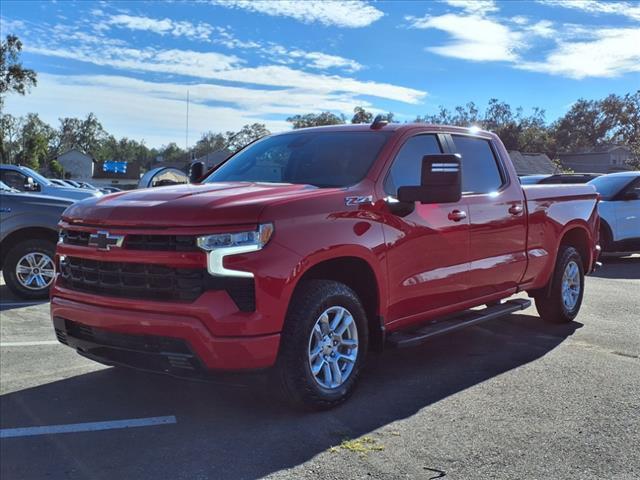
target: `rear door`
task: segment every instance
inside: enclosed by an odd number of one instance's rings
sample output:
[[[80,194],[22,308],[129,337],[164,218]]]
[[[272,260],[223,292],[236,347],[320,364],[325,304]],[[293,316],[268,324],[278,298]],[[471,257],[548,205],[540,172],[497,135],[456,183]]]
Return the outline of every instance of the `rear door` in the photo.
[[[513,172],[511,177],[506,161],[499,157],[498,150],[490,138],[456,134],[451,136],[454,151],[462,156],[462,179],[463,199],[469,211],[469,268],[467,297],[471,300],[501,292],[515,290],[524,273],[526,266],[526,242],[527,226],[523,191]]]

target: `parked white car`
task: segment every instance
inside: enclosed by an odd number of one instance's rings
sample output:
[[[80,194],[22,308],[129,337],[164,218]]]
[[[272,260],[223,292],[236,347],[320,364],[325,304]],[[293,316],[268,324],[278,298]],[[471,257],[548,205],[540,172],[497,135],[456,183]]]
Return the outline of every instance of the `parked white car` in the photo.
[[[594,185],[601,197],[599,205],[599,212],[601,219],[600,243],[604,252],[625,252],[640,251],[640,171],[622,172],[605,175],[592,180],[588,183]]]

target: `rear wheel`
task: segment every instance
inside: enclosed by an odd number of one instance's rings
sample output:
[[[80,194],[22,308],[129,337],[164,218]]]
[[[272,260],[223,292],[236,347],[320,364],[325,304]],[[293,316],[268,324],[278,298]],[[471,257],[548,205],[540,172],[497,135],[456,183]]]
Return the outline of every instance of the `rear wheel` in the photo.
[[[312,409],[328,409],[346,400],[353,390],[364,362],[368,345],[368,333],[366,316],[360,300],[353,290],[342,283],[324,280],[310,280],[301,285],[296,292],[286,319],[281,341],[280,353],[276,370],[285,398],[297,406]]]
[[[55,277],[55,268],[54,261],[55,243],[42,239],[24,240],[12,247],[7,254],[3,267],[4,278],[9,289],[18,296],[28,299],[38,299],[48,297],[49,289]]]
[[[551,278],[548,288],[543,289],[544,294],[535,297],[536,308],[542,319],[546,321],[558,323],[570,322],[576,317],[580,309],[584,291],[584,269],[581,256],[573,246],[562,245],[559,250],[555,268]]]
[[[600,227],[599,242],[603,253],[604,252],[609,252],[612,248],[613,241],[612,236],[609,229],[603,223]]]

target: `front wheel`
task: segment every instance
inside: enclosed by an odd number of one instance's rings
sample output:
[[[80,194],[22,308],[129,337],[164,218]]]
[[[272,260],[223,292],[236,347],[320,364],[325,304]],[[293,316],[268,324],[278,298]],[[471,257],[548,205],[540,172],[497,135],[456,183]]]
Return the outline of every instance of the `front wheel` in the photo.
[[[559,250],[555,268],[548,287],[544,289],[545,295],[536,296],[535,301],[537,311],[543,320],[556,323],[564,323],[572,321],[577,315],[581,306],[584,290],[584,269],[581,256],[574,247],[562,245]]]
[[[294,295],[285,323],[281,339],[280,353],[276,370],[285,398],[297,406],[313,409],[325,409],[333,407],[346,400],[353,390],[366,355],[368,346],[368,333],[366,315],[360,300],[353,290],[339,282],[323,280],[310,280],[301,285]]]
[[[48,297],[49,289],[55,277],[54,257],[55,253],[55,243],[42,239],[24,240],[12,247],[7,254],[3,267],[4,278],[9,289],[18,296],[27,299],[40,299]]]

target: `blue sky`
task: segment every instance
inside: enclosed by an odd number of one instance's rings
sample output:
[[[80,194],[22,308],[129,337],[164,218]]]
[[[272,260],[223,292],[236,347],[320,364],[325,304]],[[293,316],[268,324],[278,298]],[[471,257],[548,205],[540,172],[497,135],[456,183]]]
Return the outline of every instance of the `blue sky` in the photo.
[[[38,86],[26,97],[9,96],[5,111],[18,116],[33,111],[54,125],[63,116],[84,116],[93,110],[110,133],[144,140],[152,147],[173,141],[185,145],[185,96],[190,91],[190,144],[205,131],[235,130],[248,123],[264,122],[273,132],[289,128],[284,118],[295,114],[328,110],[349,115],[357,104],[375,111],[393,111],[401,121],[436,112],[441,104],[449,108],[472,100],[483,107],[494,96],[529,111],[536,105],[546,110],[549,121],[564,113],[576,99],[634,92],[640,87],[640,2],[557,1],[551,0],[502,2],[489,0],[399,1],[243,1],[104,2],[72,1],[44,2],[4,0],[0,20],[2,35],[17,34],[24,42],[23,64],[39,72]]]

